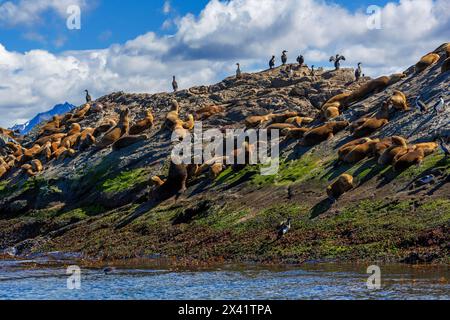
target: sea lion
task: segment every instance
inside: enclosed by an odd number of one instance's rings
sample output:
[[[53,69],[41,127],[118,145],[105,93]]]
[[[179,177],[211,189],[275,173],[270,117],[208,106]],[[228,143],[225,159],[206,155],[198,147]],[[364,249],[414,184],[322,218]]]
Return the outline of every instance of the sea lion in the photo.
[[[344,163],[356,163],[364,159],[373,155],[373,148],[375,144],[379,142],[379,139],[374,139],[361,144],[359,144],[355,146],[347,153],[343,159]]]
[[[394,159],[394,161],[393,165],[394,171],[401,171],[405,170],[414,165],[421,165],[425,157],[425,153],[423,148],[416,148],[412,150],[409,150],[403,155]]]
[[[158,176],[155,176],[151,177],[151,185],[158,186],[156,187],[161,187],[165,182],[165,180],[163,180]]]
[[[378,93],[382,91],[389,86],[397,82],[407,76],[403,73],[397,73],[399,74],[394,74],[390,76],[382,76],[368,82],[350,94],[345,101],[346,105],[348,105],[362,100],[369,95]]]
[[[9,167],[8,169],[5,165],[1,164],[0,165],[0,179],[9,171]]]
[[[129,130],[129,126],[130,118],[129,116],[130,112],[129,108],[126,108],[120,112],[120,119],[117,125],[106,133],[105,134],[100,141],[96,146],[97,149],[102,149],[107,147],[111,145],[123,136],[128,134]]]
[[[36,154],[40,151],[41,147],[40,145],[36,144],[34,144],[32,148],[28,149],[26,149],[23,156],[24,156],[24,161],[32,160]]]
[[[297,112],[285,111],[287,112],[276,114],[270,114],[270,120],[274,123],[282,123],[286,122],[286,120],[290,118],[299,116],[299,113]]]
[[[167,179],[164,183],[157,187],[152,191],[150,195],[152,200],[159,201],[164,201],[173,197],[174,196],[178,197],[185,192],[188,174],[187,169],[185,164],[181,164],[177,165],[172,160],[170,165]]]
[[[251,116],[246,118],[245,121],[246,128],[255,128],[262,124],[266,122],[269,122],[272,118],[272,114],[267,114],[269,115],[261,116]]]
[[[52,135],[50,134],[60,133],[64,131],[64,128],[61,128],[61,121],[60,117],[56,116],[53,116],[52,120],[45,125],[39,130],[38,135],[39,137],[43,136]]]
[[[17,144],[12,142],[8,142],[7,144],[6,142],[6,147],[10,150],[15,157],[19,157],[23,155],[25,150],[20,144]]]
[[[94,131],[93,136],[97,138],[103,133],[107,132],[109,130],[117,125],[117,122],[113,119],[107,119],[98,126]]]
[[[383,139],[382,139],[373,146],[373,153],[374,157],[378,159],[381,155],[387,148],[391,147],[393,143],[391,138],[385,138]]]
[[[58,148],[51,156],[57,160],[64,160],[69,157],[73,157],[76,153],[76,151],[74,150],[63,146],[63,147]]]
[[[333,119],[339,116],[340,114],[339,108],[335,107],[329,107],[325,110],[324,115],[324,117],[326,121]]]
[[[205,120],[216,114],[217,114],[221,113],[225,111],[225,107],[221,106],[208,106],[200,109],[195,112],[195,119],[200,120]]]
[[[39,160],[35,159],[29,164],[25,164],[21,166],[21,168],[27,175],[31,177],[36,175],[43,171],[43,166],[41,162]]]
[[[393,136],[392,139],[392,146],[387,148],[380,156],[378,160],[378,164],[381,165],[387,165],[391,164],[395,157],[399,154],[405,154],[408,150],[407,141],[405,138],[397,136]]]
[[[273,123],[266,127],[266,129],[270,131],[271,130],[282,130],[288,128],[293,129],[298,127],[293,124],[289,123]]]
[[[73,147],[76,143],[78,139],[81,135],[81,126],[77,123],[72,123],[69,132],[68,131],[67,136],[62,139],[61,144],[61,145],[66,146],[70,147],[69,148]]]
[[[281,135],[286,137],[286,140],[295,139],[299,139],[303,138],[304,134],[310,130],[311,129],[305,128],[286,128],[281,131]]]
[[[74,118],[83,119],[90,110],[91,109],[91,105],[88,103],[86,103],[81,109],[75,112],[74,117]]]
[[[146,114],[146,115],[144,119],[137,122],[130,128],[129,133],[131,135],[137,135],[147,130],[152,128],[154,124],[154,117],[151,111],[147,109]]]
[[[54,142],[62,139],[68,135],[64,133],[58,133],[60,134],[55,134],[43,137],[35,141],[35,144],[43,145],[47,143],[48,142]]]
[[[298,127],[312,123],[314,120],[313,118],[296,116],[294,117],[289,118],[284,122],[294,124]]]
[[[354,130],[353,137],[358,138],[364,137],[370,135],[385,125],[390,121],[386,119],[369,118],[362,125]]]
[[[421,72],[423,71],[440,60],[440,58],[439,54],[433,53],[428,53],[427,55],[423,56],[420,60],[415,66],[416,72]]]
[[[191,114],[188,115],[188,120],[183,123],[183,128],[187,130],[192,130],[194,128],[195,124],[194,116]]]
[[[169,112],[166,116],[166,118],[164,123],[164,127],[170,130],[174,130],[175,125],[176,125],[179,120],[179,114],[180,108],[178,103],[176,100],[172,100],[171,104],[171,108]]]
[[[349,191],[354,188],[354,177],[348,174],[342,174],[338,179],[327,188],[327,194],[330,198],[334,200],[337,199],[345,193]]]
[[[427,156],[431,155],[433,153],[437,150],[439,149],[439,144],[436,142],[429,142],[425,143],[419,143],[414,145],[416,149],[423,149],[424,151],[424,155]]]
[[[339,160],[343,160],[346,155],[355,147],[358,145],[366,143],[372,141],[370,138],[364,137],[366,138],[362,138],[351,141],[345,144],[339,148],[338,152],[338,156]]]
[[[441,73],[444,73],[449,71],[450,69],[450,58],[447,58],[442,65],[441,69]]]
[[[302,146],[313,146],[318,144],[329,139],[333,138],[335,134],[344,129],[349,125],[349,121],[338,121],[334,122],[330,122],[323,125],[319,127],[314,128],[305,133],[302,142]]]
[[[142,141],[144,141],[149,138],[148,137],[148,136],[144,134],[142,135],[130,135],[124,136],[117,140],[117,141],[113,143],[112,148],[115,151],[128,147]]]
[[[345,92],[334,96],[328,100],[324,103],[324,106],[328,104],[337,103],[339,103],[339,105],[345,105],[345,102],[349,96],[351,96],[352,93],[350,92]]]
[[[390,105],[392,104],[394,108],[400,111],[408,111],[411,109],[407,101],[407,99],[404,93],[398,90],[394,90],[393,94],[388,100],[388,104]]]
[[[184,128],[184,122],[181,120],[179,119],[174,123],[173,128],[173,134],[181,140],[185,139],[189,134],[189,132],[188,130]]]

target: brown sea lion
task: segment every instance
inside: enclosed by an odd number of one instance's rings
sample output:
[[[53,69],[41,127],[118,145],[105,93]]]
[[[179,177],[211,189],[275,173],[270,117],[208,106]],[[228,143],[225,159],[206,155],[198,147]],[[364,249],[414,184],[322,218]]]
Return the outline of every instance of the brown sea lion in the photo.
[[[272,118],[272,114],[267,114],[269,115],[261,116],[251,116],[246,118],[245,121],[246,128],[255,128],[264,123],[269,122]]]
[[[179,114],[180,108],[178,102],[175,100],[174,99],[171,103],[171,107],[170,111],[166,116],[166,118],[164,124],[164,128],[168,129],[172,131],[173,131],[175,126],[180,119],[179,118]]]
[[[423,149],[425,157],[426,156],[428,156],[435,152],[435,151],[439,149],[439,144],[435,142],[429,142],[425,143],[419,143],[414,145],[415,148],[418,149]]]
[[[172,160],[169,169],[168,176],[164,183],[157,187],[152,191],[150,195],[152,200],[159,201],[164,201],[173,197],[174,196],[179,196],[185,192],[188,175],[185,163],[177,165]]]
[[[408,150],[408,152],[401,156],[395,158],[394,160],[393,167],[395,171],[401,171],[405,170],[414,165],[420,165],[423,161],[425,157],[425,153],[423,148],[416,148],[412,150]]]
[[[373,155],[373,148],[376,143],[379,142],[379,139],[374,139],[361,144],[355,146],[347,153],[343,159],[344,163],[355,163],[359,162],[364,159]]]
[[[397,136],[393,136],[392,139],[392,146],[387,148],[380,156],[378,160],[378,164],[383,165],[390,165],[393,161],[396,156],[400,154],[405,154],[408,150],[407,140],[402,137]]]
[[[305,128],[286,128],[281,131],[281,135],[286,137],[287,141],[289,139],[299,139],[303,138],[304,134],[310,130],[311,129]]]
[[[146,114],[146,115],[144,119],[137,122],[130,128],[129,133],[131,135],[137,135],[147,130],[152,128],[154,124],[154,117],[151,111],[147,109]]]
[[[208,106],[200,109],[195,112],[195,119],[200,120],[205,120],[214,115],[217,114],[221,113],[225,111],[225,107],[223,106]]]
[[[144,141],[148,139],[148,135],[142,134],[144,135],[127,135],[122,137],[118,140],[112,145],[112,149],[115,151],[125,148],[126,148],[139,142]]]
[[[339,108],[335,107],[328,107],[324,112],[324,119],[327,121],[335,118],[339,116],[340,114]]]
[[[349,191],[354,188],[354,177],[348,174],[342,174],[338,179],[327,188],[327,194],[330,198],[334,200],[337,199],[345,193]]]
[[[329,139],[333,138],[335,134],[344,129],[349,125],[349,121],[338,121],[334,122],[330,122],[323,125],[319,127],[314,128],[305,133],[302,142],[302,146],[313,146],[318,144]]]
[[[54,116],[50,122],[49,122],[45,125],[39,130],[38,135],[39,137],[44,136],[45,136],[57,133],[61,133],[65,130],[63,129],[65,128],[61,127],[61,121],[60,117],[56,116]]]
[[[120,112],[120,119],[117,125],[113,128],[108,131],[102,138],[99,143],[95,144],[97,149],[102,149],[107,147],[111,145],[118,140],[123,136],[128,134],[129,128],[130,116],[129,118],[130,110],[126,108]]]
[[[393,95],[388,99],[388,103],[389,105],[392,104],[395,109],[402,111],[408,111],[410,110],[410,106],[408,104],[407,99],[404,93],[398,90],[394,90]]]
[[[338,159],[340,160],[344,160],[345,156],[356,146],[368,142],[373,141],[369,138],[365,138],[356,139],[349,142],[340,147],[338,151]]]
[[[368,136],[375,132],[389,122],[390,121],[386,119],[382,119],[370,118],[364,122],[364,124],[354,130],[353,136],[356,138],[359,138]]]
[[[188,115],[188,120],[183,123],[183,128],[187,130],[192,130],[194,127],[195,123],[194,116],[191,114]]]
[[[433,53],[429,53],[421,58],[421,60],[415,65],[416,71],[417,72],[421,72],[423,71],[440,60],[440,58],[439,54]]]
[[[117,122],[113,119],[107,119],[98,126],[94,131],[93,136],[97,138],[98,137],[102,134],[108,131],[117,125]]]

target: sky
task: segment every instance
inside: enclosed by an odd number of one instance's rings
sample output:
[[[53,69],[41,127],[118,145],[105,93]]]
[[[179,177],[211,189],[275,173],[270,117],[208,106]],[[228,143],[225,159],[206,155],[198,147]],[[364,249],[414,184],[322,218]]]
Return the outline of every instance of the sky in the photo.
[[[336,53],[342,53],[347,59],[344,66],[354,67],[360,61],[367,75],[376,76],[402,71],[417,61],[423,55],[450,40],[450,0],[362,0],[358,1],[340,0],[149,0],[5,0],[0,0],[0,126],[6,127],[25,122],[39,112],[50,109],[53,105],[67,101],[76,105],[83,103],[83,89],[89,89],[94,98],[116,91],[156,93],[171,90],[171,76],[176,74],[181,88],[217,82],[234,73],[235,63],[240,62],[243,71],[255,71],[266,68],[271,54],[278,56],[286,49],[292,63],[301,52],[309,65],[331,67],[328,58]],[[80,21],[80,28],[68,29],[67,22]],[[375,4],[380,9],[373,16],[368,7]],[[74,4],[81,14],[74,20],[72,14]]]

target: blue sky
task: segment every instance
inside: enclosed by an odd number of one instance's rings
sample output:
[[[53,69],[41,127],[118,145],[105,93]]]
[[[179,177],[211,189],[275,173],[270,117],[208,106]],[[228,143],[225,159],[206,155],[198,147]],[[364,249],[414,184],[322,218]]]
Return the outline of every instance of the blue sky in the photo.
[[[0,40],[9,50],[23,52],[34,49],[42,49],[57,53],[68,50],[80,50],[101,49],[116,43],[123,43],[149,31],[162,35],[177,31],[173,24],[167,28],[163,27],[164,22],[169,19],[173,19],[190,13],[198,15],[210,0],[144,0],[90,0],[86,9],[82,11],[82,30],[68,30],[65,26],[65,18],[50,10],[43,12],[41,22],[28,26],[0,26],[1,34]],[[336,0],[325,2],[338,4],[352,11],[359,10],[364,10],[371,4],[384,5],[389,1],[383,0]],[[170,5],[170,12],[164,13],[164,7],[167,1]],[[7,1],[0,0],[0,4]],[[13,4],[19,1],[15,0]]]
[[[0,0],[0,115],[0,127],[26,122],[36,114],[66,101],[79,106],[84,100],[84,89],[88,88],[94,98],[118,91],[137,93],[153,93],[171,90],[171,77],[175,74],[181,89],[199,85],[212,84],[235,72],[235,63],[240,61],[243,72],[253,72],[266,68],[270,55],[275,54],[278,60],[282,50],[288,50],[289,61],[294,62],[297,54],[303,54],[307,64],[332,68],[328,57],[339,52],[347,57],[343,67],[354,67],[362,61],[364,74],[374,77],[402,71],[415,63],[423,55],[450,40],[450,0],[334,0],[231,0],[227,1],[207,0]],[[74,4],[81,6],[81,30],[70,30],[66,28],[67,8]],[[379,5],[380,28],[368,28],[368,5]]]

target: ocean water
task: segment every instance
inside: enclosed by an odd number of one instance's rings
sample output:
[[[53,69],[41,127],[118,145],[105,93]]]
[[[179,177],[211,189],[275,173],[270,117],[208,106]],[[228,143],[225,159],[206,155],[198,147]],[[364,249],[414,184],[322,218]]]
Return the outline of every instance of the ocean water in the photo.
[[[239,300],[256,299],[390,299],[450,299],[449,267],[441,267],[381,266],[381,289],[371,289],[367,288],[367,280],[370,275],[366,273],[366,266],[358,266],[330,264],[325,265],[315,264],[297,267],[270,268],[262,266],[226,266],[210,270],[188,271],[173,271],[169,269],[117,268],[107,274],[101,269],[81,269],[79,289],[69,289],[67,283],[70,276],[66,274],[66,267],[38,265],[33,261],[10,261],[0,261],[0,299],[17,300],[109,300],[150,299],[154,300],[177,299],[189,300],[210,299],[235,299]]]

